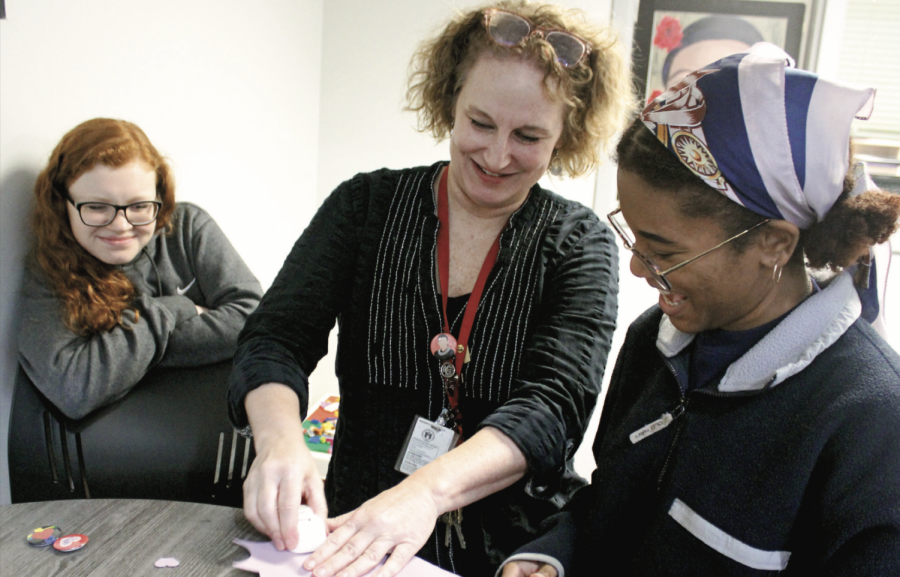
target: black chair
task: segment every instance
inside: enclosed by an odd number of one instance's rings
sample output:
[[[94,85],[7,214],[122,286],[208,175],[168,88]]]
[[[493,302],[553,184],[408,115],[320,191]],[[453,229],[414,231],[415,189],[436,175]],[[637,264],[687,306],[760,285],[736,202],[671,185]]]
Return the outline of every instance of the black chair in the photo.
[[[177,369],[154,369],[122,399],[79,420],[68,419],[42,395],[19,365],[12,403],[8,442],[11,499],[13,503],[80,498],[134,498],[185,501],[242,507],[242,483],[254,454],[251,441],[237,434],[228,421],[225,395],[231,360],[207,366]]]

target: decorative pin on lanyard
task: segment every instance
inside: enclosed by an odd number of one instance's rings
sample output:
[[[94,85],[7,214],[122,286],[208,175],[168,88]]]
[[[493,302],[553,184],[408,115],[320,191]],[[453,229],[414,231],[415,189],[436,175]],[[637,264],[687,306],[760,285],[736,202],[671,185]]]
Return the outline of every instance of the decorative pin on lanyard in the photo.
[[[437,357],[441,364],[440,371],[448,398],[449,411],[445,410],[437,421],[441,424],[442,420],[459,433],[461,441],[463,437],[462,416],[459,407],[459,391],[463,364],[469,360],[468,339],[487,279],[496,262],[500,246],[501,231],[488,251],[466,306],[459,333],[458,343],[448,347],[455,352],[455,359]],[[432,343],[440,342],[442,335],[452,339],[447,314],[447,306],[449,290],[450,232],[448,188],[449,165],[443,172],[440,181],[438,193],[438,218],[440,223],[437,242],[438,270],[441,289],[443,324],[443,331],[432,339]]]
[[[437,425],[454,429],[460,437],[458,442],[461,442],[461,422],[462,418],[458,404],[458,395],[460,380],[460,375],[457,371],[455,362],[457,355],[458,343],[451,333],[440,333],[432,339],[430,349],[432,353],[439,362],[439,373],[444,385],[444,391],[448,399],[449,408],[444,408],[436,421]]]

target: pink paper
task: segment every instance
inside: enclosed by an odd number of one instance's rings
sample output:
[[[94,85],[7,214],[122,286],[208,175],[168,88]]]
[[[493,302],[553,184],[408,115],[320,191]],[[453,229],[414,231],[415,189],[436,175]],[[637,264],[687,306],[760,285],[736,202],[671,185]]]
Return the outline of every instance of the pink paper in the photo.
[[[308,558],[310,554],[296,554],[289,551],[278,551],[271,542],[257,542],[234,539],[233,542],[247,549],[250,554],[249,558],[232,563],[234,567],[246,571],[257,573],[262,577],[311,577],[311,572],[303,569],[302,564]],[[454,574],[437,567],[417,557],[413,557],[411,561],[398,573],[396,577],[448,577]],[[370,576],[384,563],[384,559],[377,567],[363,576]]]

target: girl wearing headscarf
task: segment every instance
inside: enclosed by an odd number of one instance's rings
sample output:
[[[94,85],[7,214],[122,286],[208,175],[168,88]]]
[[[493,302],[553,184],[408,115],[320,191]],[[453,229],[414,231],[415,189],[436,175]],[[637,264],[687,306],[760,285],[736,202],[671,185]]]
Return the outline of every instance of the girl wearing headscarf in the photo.
[[[618,358],[593,448],[597,466],[591,485],[578,493],[565,513],[547,520],[544,537],[517,552],[501,575],[594,575],[599,568],[612,575],[900,575],[900,358],[870,325],[874,270],[869,247],[886,240],[896,228],[900,199],[878,190],[850,158],[850,121],[869,115],[875,90],[847,88],[791,67],[790,57],[771,45],[757,44],[748,52],[727,57],[691,75],[652,102],[626,132],[618,147],[620,208],[609,216],[631,254],[631,272],[659,290],[659,302],[632,323]],[[828,281],[812,277],[812,268],[832,272]]]

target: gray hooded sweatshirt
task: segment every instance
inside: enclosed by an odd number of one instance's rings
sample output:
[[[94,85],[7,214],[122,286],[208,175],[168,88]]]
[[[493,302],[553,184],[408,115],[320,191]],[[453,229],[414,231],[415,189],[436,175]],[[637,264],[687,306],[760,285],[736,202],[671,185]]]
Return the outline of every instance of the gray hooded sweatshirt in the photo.
[[[200,208],[188,203],[178,203],[172,218],[172,233],[158,232],[134,261],[120,268],[135,285],[137,297],[131,305],[141,314],[136,322],[132,311],[126,311],[121,324],[108,331],[86,337],[74,334],[64,324],[64,303],[44,281],[42,271],[33,263],[26,268],[22,299],[23,313],[18,342],[22,367],[41,392],[68,417],[77,419],[122,397],[153,367],[178,367],[204,365],[230,358],[234,353],[237,337],[247,317],[256,307],[262,295],[260,284],[212,218]],[[208,313],[198,314],[195,304],[208,308]]]

